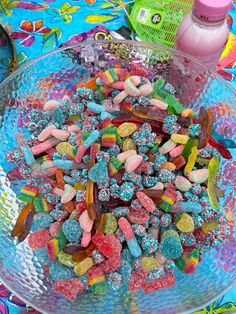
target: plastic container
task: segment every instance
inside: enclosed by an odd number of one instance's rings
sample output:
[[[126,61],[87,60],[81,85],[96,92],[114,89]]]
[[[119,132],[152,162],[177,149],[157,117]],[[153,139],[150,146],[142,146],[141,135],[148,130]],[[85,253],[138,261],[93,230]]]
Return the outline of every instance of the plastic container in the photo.
[[[179,50],[184,52],[196,58],[203,63],[211,68],[215,68],[218,62],[220,55],[224,48],[227,42],[229,34],[229,29],[225,18],[232,4],[232,0],[195,0],[192,12],[185,17],[178,28],[175,47]]]
[[[23,243],[18,244],[16,240],[11,238],[10,233],[18,215],[19,210],[16,195],[19,190],[27,181],[15,180],[10,182],[6,177],[6,172],[13,168],[13,164],[6,161],[5,154],[16,146],[15,135],[16,131],[27,132],[24,128],[24,120],[29,119],[31,110],[51,98],[60,99],[66,94],[73,94],[76,88],[76,83],[86,81],[100,71],[120,63],[123,67],[132,62],[137,63],[152,71],[157,75],[162,75],[168,82],[170,77],[180,99],[186,106],[190,106],[198,111],[200,105],[211,109],[216,116],[215,125],[216,131],[236,141],[236,127],[235,114],[236,92],[214,72],[209,70],[194,60],[177,51],[149,44],[125,41],[119,41],[97,42],[93,41],[79,44],[75,46],[67,47],[54,51],[27,64],[12,75],[0,85],[0,113],[3,117],[0,129],[0,227],[0,280],[12,291],[23,300],[43,313],[63,314],[67,313],[71,314],[84,313],[94,314],[141,313],[174,314],[190,313],[203,307],[220,296],[236,283],[236,230],[233,222],[236,218],[235,197],[236,179],[235,175],[236,167],[232,160],[224,160],[221,167],[226,176],[226,180],[220,187],[225,191],[225,196],[221,201],[221,205],[227,213],[231,226],[232,233],[228,242],[202,256],[202,261],[193,275],[185,275],[176,271],[177,282],[175,286],[148,294],[141,292],[131,293],[123,288],[119,294],[109,291],[103,295],[99,296],[88,293],[81,294],[75,302],[70,302],[52,290],[52,283],[48,274],[44,271],[35,254],[29,247],[27,240]],[[198,71],[205,79],[206,83],[201,91],[194,79]],[[199,97],[192,103],[197,88]],[[174,70],[170,73],[170,67],[176,71],[173,79]],[[235,161],[235,150],[231,150]],[[182,63],[184,57],[188,62]]]

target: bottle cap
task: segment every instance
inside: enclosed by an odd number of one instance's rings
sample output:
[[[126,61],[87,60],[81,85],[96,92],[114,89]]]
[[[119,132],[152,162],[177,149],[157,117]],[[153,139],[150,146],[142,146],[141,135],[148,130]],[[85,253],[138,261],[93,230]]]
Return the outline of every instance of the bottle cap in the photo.
[[[228,12],[232,5],[232,0],[195,0],[195,3],[193,9],[193,14],[198,18],[202,20],[209,21],[211,22],[223,20],[226,16]]]

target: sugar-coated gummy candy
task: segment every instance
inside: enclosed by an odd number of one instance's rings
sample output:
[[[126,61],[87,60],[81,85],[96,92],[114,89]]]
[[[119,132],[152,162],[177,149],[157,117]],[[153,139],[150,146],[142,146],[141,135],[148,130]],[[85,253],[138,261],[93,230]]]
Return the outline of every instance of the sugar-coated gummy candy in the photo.
[[[47,242],[50,240],[50,235],[47,229],[40,229],[30,234],[28,240],[29,245],[33,250],[37,250],[46,246]]]
[[[155,79],[150,71],[135,63],[126,69],[121,69],[117,66],[100,72],[87,82],[78,84],[76,93],[70,97],[65,94],[62,100],[48,100],[44,105],[44,111],[33,109],[30,121],[26,121],[26,127],[30,136],[29,140],[24,139],[23,134],[16,133],[17,148],[7,154],[7,160],[19,164],[7,174],[10,180],[32,177],[31,183],[24,186],[17,197],[24,204],[11,234],[21,241],[28,235],[29,246],[34,250],[35,256],[46,268],[53,281],[53,289],[71,301],[76,300],[78,294],[85,290],[97,295],[104,294],[111,290],[118,294],[123,287],[135,292],[141,289],[146,293],[170,287],[175,283],[174,271],[176,267],[186,274],[193,273],[201,259],[201,254],[206,250],[216,246],[225,240],[230,231],[220,207],[219,198],[223,196],[220,186],[224,179],[220,171],[220,155],[227,159],[232,157],[228,149],[236,146],[232,140],[226,139],[213,130],[214,114],[202,106],[198,115],[190,108],[185,108],[175,96],[176,92],[173,86],[162,78]]]
[[[176,226],[180,231],[185,232],[192,232],[194,229],[194,222],[192,218],[189,214],[185,213],[183,213],[178,219],[176,223]]]
[[[79,223],[78,222],[74,220],[69,219],[65,221],[62,226],[62,231],[68,241],[74,242],[78,242],[78,241],[82,234],[82,230]]]
[[[60,264],[56,262],[55,262],[50,265],[49,272],[50,275],[54,281],[59,280],[63,280],[72,278],[74,275],[74,273],[72,269],[64,265]]]
[[[49,228],[51,224],[55,220],[47,213],[37,213],[34,217],[33,225],[34,229],[34,230],[45,229]]]
[[[67,299],[70,301],[74,301],[79,293],[83,292],[84,288],[84,284],[81,282],[79,278],[70,278],[72,279],[62,280],[58,280],[53,283],[53,287],[55,291],[61,294]]]
[[[93,266],[93,262],[92,258],[88,257],[86,258],[80,262],[75,265],[74,270],[77,275],[82,275],[87,273]]]

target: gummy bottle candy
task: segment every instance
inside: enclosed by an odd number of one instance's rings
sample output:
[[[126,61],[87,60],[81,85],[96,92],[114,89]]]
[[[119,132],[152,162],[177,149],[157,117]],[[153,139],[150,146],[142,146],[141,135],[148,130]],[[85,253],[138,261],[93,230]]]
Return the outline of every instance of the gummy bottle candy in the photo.
[[[192,12],[189,13],[183,20],[178,28],[175,47],[179,50],[184,52],[196,58],[203,63],[211,68],[215,68],[218,62],[221,53],[226,45],[229,34],[229,29],[226,20],[226,16],[232,4],[232,0],[195,0]]]

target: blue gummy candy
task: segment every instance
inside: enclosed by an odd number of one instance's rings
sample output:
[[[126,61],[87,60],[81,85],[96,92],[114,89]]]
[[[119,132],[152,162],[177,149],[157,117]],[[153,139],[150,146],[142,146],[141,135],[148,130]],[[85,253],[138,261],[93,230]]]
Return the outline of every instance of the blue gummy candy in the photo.
[[[75,162],[71,160],[67,160],[55,159],[54,162],[55,167],[58,168],[69,170],[72,169],[74,163]]]
[[[175,259],[181,256],[183,252],[183,248],[182,248],[180,240],[175,236],[173,235],[168,235],[161,241],[160,248],[160,252],[164,257],[168,258]]]
[[[64,280],[69,279],[73,277],[74,273],[73,269],[71,269],[68,267],[64,265],[56,263],[54,263],[50,266],[49,271],[49,273],[54,281],[60,280]]]
[[[202,206],[197,202],[188,201],[186,202],[181,202],[180,207],[181,205],[181,210],[184,212],[189,212],[196,213],[196,214],[201,212],[202,208]]]
[[[82,230],[79,223],[75,220],[69,219],[65,221],[62,226],[62,230],[67,240],[71,242],[77,242],[81,236],[82,234]]]
[[[96,164],[89,170],[88,175],[89,179],[94,182],[98,183],[102,183],[107,181],[108,179],[108,172],[106,164],[104,161],[102,161]]]
[[[136,238],[135,237],[129,240],[127,240],[127,244],[130,251],[131,255],[137,258],[142,255],[142,251],[138,243]]]
[[[49,228],[49,227],[54,220],[48,213],[37,213],[34,217],[33,226],[35,231],[41,229],[45,229]]]
[[[104,112],[105,111],[105,107],[102,105],[97,104],[93,102],[88,102],[87,104],[87,108],[92,111],[98,113]]]
[[[103,120],[107,118],[108,118],[112,119],[113,117],[110,113],[106,112],[102,112],[100,115],[100,119]]]
[[[93,143],[97,141],[100,135],[99,131],[98,130],[94,130],[88,137],[84,142],[83,144],[86,148],[90,147]]]

